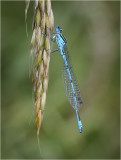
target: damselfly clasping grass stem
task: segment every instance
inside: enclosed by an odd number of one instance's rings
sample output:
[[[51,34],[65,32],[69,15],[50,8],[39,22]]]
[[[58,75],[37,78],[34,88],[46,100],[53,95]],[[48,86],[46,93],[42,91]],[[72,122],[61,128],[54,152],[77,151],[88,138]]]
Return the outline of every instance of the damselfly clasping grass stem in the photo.
[[[51,7],[51,1],[49,0],[36,0],[35,2],[33,28],[33,33],[31,41],[31,55],[33,59],[34,62],[32,67],[33,81],[33,82],[35,97],[36,116],[37,122],[37,135],[39,135],[39,131],[41,126],[46,101],[46,97],[48,85],[49,68],[50,56],[50,41],[56,42],[58,46],[58,49],[64,61],[63,75],[64,79],[64,83],[66,94],[67,97],[72,107],[75,109],[77,117],[78,125],[80,133],[82,133],[82,125],[79,114],[79,110],[82,104],[82,99],[80,94],[80,90],[76,80],[75,75],[73,71],[70,56],[67,47],[67,42],[65,38],[62,33],[62,28],[58,27],[56,27],[56,32],[52,33],[53,37],[51,37],[51,31],[53,31],[54,25],[54,18],[53,13]],[[26,1],[25,18],[27,17],[27,11],[29,6],[30,0]]]

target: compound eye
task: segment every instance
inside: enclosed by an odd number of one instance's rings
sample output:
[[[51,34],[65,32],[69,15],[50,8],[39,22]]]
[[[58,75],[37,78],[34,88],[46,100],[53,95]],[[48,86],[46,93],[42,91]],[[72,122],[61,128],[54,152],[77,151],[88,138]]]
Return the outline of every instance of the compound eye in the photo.
[[[58,26],[59,31],[62,32],[62,28]]]
[[[58,32],[62,32],[62,27],[61,29],[58,25],[58,27],[56,27],[56,31]]]

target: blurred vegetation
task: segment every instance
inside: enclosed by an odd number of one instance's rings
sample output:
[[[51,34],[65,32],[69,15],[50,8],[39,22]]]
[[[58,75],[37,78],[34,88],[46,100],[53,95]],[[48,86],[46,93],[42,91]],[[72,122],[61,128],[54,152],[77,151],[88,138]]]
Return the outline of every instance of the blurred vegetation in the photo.
[[[28,38],[26,34],[25,18],[24,16],[25,2],[6,1],[7,2],[1,2],[2,13],[1,11],[2,43],[1,55],[2,61],[2,68],[1,79],[2,83],[1,87],[2,99],[2,108],[1,113],[2,123],[1,132],[2,158],[10,159],[37,158],[65,158],[102,159],[120,159],[120,70],[120,47],[119,43],[120,39],[120,2],[81,2],[68,2],[60,1],[62,2],[53,1],[52,5],[55,21],[55,26],[59,26],[63,28],[63,32],[68,42],[68,47],[71,57],[73,66],[80,86],[82,98],[84,103],[80,111],[80,115],[82,120],[84,130],[82,134],[79,133],[75,112],[69,103],[65,95],[62,77],[62,71],[63,61],[59,53],[59,52],[51,55],[50,66],[49,87],[47,95],[47,102],[43,121],[40,133],[40,153],[39,150],[36,133],[36,125],[35,118],[33,114],[32,87],[31,78],[29,78],[29,59],[30,41],[32,33],[33,6],[32,2],[28,11],[28,17],[27,21],[28,27]]]

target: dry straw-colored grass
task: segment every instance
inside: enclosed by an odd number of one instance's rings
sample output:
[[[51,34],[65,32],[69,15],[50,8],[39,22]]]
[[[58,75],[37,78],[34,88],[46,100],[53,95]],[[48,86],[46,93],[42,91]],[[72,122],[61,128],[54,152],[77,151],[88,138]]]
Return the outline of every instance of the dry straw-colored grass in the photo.
[[[54,19],[53,12],[51,6],[51,0],[37,0],[35,1],[34,12],[33,32],[31,40],[30,52],[31,56],[35,57],[35,64],[32,69],[33,77],[32,79],[33,83],[33,87],[35,94],[35,101],[34,101],[36,109],[37,130],[37,135],[39,135],[39,133],[43,117],[45,108],[47,91],[48,87],[49,73],[50,51],[50,32],[53,31],[54,25]],[[25,17],[26,18],[27,17],[27,13],[30,1],[31,0],[26,0]]]

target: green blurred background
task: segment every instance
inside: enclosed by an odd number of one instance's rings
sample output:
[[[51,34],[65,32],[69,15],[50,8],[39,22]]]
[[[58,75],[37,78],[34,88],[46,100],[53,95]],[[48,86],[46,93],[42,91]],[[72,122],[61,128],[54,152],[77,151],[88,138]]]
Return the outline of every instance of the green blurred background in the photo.
[[[80,111],[80,115],[82,120],[84,130],[82,134],[79,133],[76,117],[76,113],[70,105],[66,97],[63,85],[63,81],[62,72],[63,62],[62,58],[58,52],[51,55],[49,79],[49,84],[46,107],[40,133],[40,152],[38,145],[36,133],[36,122],[33,112],[32,87],[31,78],[29,78],[29,57],[30,43],[32,32],[33,7],[33,2],[30,3],[30,7],[28,11],[28,20],[27,18],[28,32],[29,36],[27,37],[26,33],[25,18],[24,13],[25,5],[24,1],[18,2],[9,2],[1,2],[2,13],[1,30],[2,38],[2,83],[1,87],[2,91],[2,130],[1,134],[2,146],[2,158],[10,159],[27,158],[31,159],[38,158],[65,158],[102,159],[119,159],[120,155],[120,88],[119,84],[120,80],[120,75],[119,71],[120,67],[120,48],[119,43],[120,39],[120,22],[119,18],[120,14],[120,2],[85,2],[81,1],[75,2],[53,1],[52,5],[55,21],[55,27],[58,25],[63,28],[63,32],[68,42],[68,47],[71,57],[74,70],[80,86],[83,102],[83,106]]]

